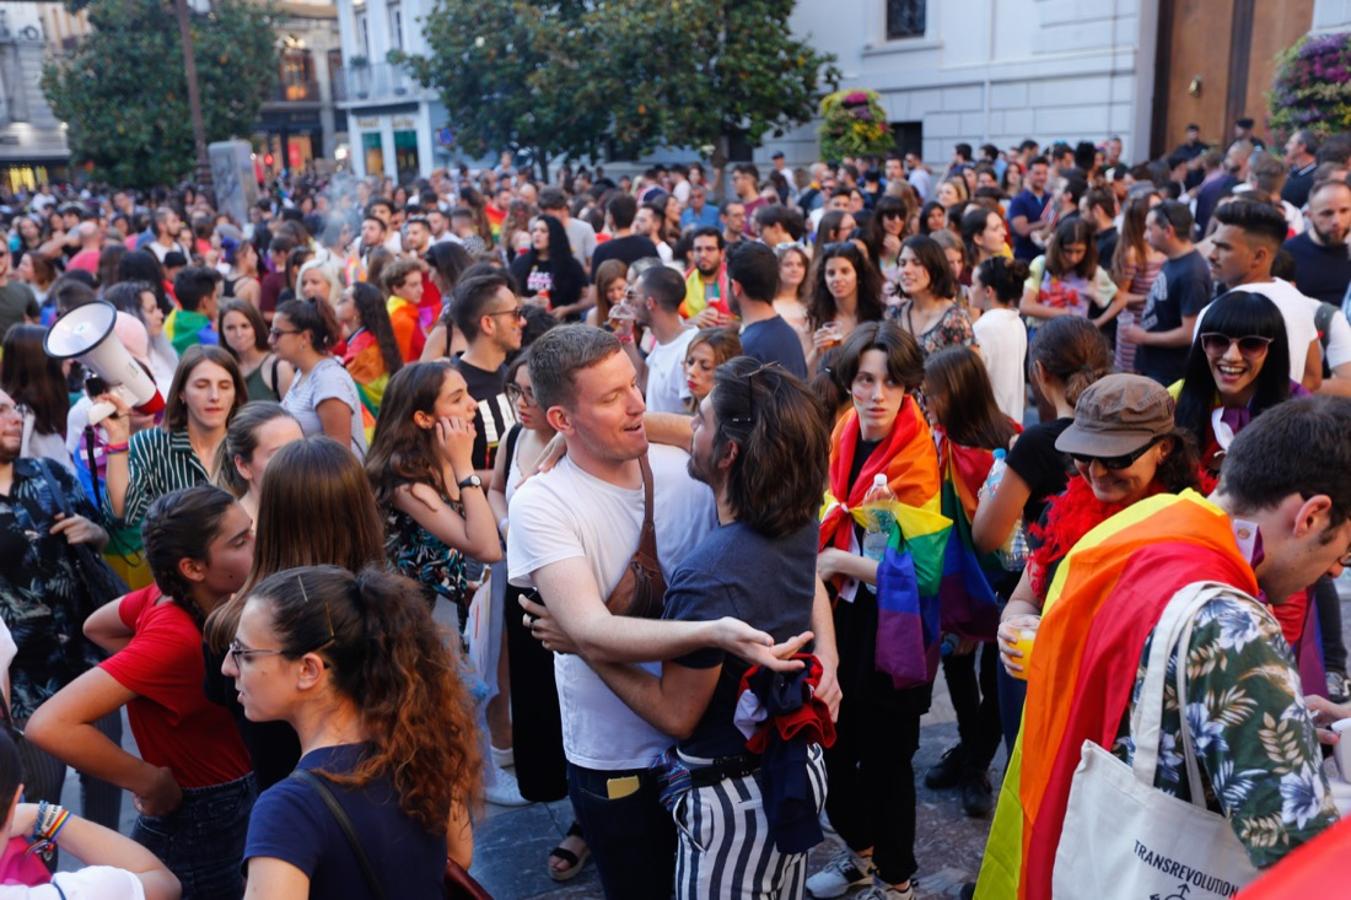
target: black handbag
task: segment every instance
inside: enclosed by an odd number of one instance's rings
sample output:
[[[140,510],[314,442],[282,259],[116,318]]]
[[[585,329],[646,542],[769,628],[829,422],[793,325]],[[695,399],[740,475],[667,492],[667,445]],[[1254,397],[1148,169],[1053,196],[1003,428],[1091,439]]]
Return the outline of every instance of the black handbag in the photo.
[[[92,608],[85,611],[86,616],[108,602],[129,593],[129,588],[100,554],[87,544],[67,544],[92,599]],[[42,469],[47,488],[52,497],[57,510],[68,520],[72,515],[68,500],[47,459],[39,457],[36,461]]]

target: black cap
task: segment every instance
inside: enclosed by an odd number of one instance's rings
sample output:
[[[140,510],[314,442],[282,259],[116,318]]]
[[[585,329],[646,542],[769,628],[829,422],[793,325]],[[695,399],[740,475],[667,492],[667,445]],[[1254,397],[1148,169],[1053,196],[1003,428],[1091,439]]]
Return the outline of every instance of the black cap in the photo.
[[[1254,126],[1254,119],[1247,117],[1236,119],[1236,125],[1241,128],[1246,129],[1252,129]]]
[[[781,151],[776,151],[771,155],[771,159],[781,159],[785,158],[785,154]]]

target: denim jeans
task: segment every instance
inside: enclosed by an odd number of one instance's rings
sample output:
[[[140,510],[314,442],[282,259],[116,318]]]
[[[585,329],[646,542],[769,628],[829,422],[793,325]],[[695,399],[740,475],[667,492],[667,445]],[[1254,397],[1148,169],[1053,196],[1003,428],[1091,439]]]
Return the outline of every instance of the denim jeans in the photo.
[[[131,836],[158,857],[182,883],[182,900],[240,900],[244,887],[241,863],[250,813],[257,794],[255,777],[252,773],[234,781],[202,788],[184,788],[180,807],[166,816],[139,816]]]
[[[611,900],[667,900],[672,894],[676,851],[676,833],[672,817],[661,804],[654,770],[602,771],[582,768],[568,763],[569,793],[601,880],[605,896]],[[635,776],[640,783],[637,791],[621,798],[609,799],[607,780]]]

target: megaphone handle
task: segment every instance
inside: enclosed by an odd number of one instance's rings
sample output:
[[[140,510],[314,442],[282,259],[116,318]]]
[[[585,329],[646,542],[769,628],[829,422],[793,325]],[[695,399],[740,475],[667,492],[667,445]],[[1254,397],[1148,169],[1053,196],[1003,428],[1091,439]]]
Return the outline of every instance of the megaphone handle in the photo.
[[[89,422],[90,426],[96,426],[106,418],[116,413],[116,406],[109,401],[100,401],[91,404],[89,412]],[[115,395],[129,406],[135,403],[136,399],[124,385],[114,385],[107,392]]]

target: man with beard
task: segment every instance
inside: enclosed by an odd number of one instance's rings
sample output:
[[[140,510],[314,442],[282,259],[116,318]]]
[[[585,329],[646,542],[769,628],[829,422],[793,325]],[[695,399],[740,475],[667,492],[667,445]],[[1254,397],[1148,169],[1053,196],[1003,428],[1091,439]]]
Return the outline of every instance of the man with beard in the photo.
[[[16,726],[22,728],[38,706],[98,662],[102,655],[82,634],[83,621],[105,598],[92,596],[71,546],[84,543],[97,553],[108,541],[108,533],[97,523],[100,516],[64,466],[20,456],[23,417],[12,398],[0,389],[0,617],[9,630],[0,642],[0,661],[8,675],[8,705]],[[59,802],[66,771],[63,763],[26,741],[19,743],[27,801]],[[82,775],[84,815],[113,830],[119,825],[121,789]],[[120,741],[120,719],[112,715],[97,722],[98,729],[115,741]],[[62,501],[71,513],[60,512]]]
[[[685,274],[686,293],[679,312],[684,318],[693,320],[698,327],[712,327],[726,324],[731,318],[731,295],[725,263],[725,251],[728,245],[722,233],[716,227],[705,227],[695,231],[692,236],[690,253],[694,264]]]
[[[498,444],[516,421],[515,407],[506,391],[506,359],[521,348],[524,322],[523,307],[513,292],[507,275],[499,271],[465,278],[456,287],[452,302],[455,324],[468,340],[468,349],[453,362],[465,380],[470,396],[478,401],[474,422],[473,467],[485,484],[491,479]]]
[[[1347,237],[1351,227],[1351,187],[1345,181],[1327,180],[1314,186],[1309,195],[1306,231],[1286,241],[1284,247],[1294,259],[1296,265],[1295,282],[1302,293],[1315,299],[1340,307],[1351,282],[1351,256],[1348,252]]]
[[[570,795],[608,898],[663,897],[670,895],[675,859],[675,829],[658,800],[660,788],[652,762],[671,741],[633,712],[601,681],[592,665],[674,659],[711,647],[779,667],[770,636],[731,617],[690,616],[691,622],[668,622],[611,614],[611,603],[624,610],[637,597],[623,573],[638,565],[661,587],[708,533],[715,509],[713,494],[690,479],[681,450],[648,443],[643,416],[645,407],[633,366],[614,335],[590,326],[568,325],[548,331],[531,345],[529,368],[535,400],[564,441],[568,452],[553,469],[527,480],[513,496],[509,511],[508,562],[511,583],[538,589],[544,605],[523,601],[534,635],[554,651]],[[634,557],[649,518],[659,571],[647,560]],[[833,693],[833,639],[822,693]],[[815,506],[824,476],[821,472],[806,492]],[[705,685],[705,706],[718,680],[715,674]],[[808,607],[813,613],[825,607],[823,594]],[[783,473],[766,469],[773,481],[787,481]],[[764,501],[757,494],[746,508],[759,507]]]

